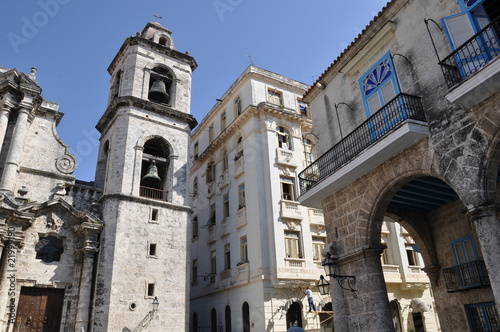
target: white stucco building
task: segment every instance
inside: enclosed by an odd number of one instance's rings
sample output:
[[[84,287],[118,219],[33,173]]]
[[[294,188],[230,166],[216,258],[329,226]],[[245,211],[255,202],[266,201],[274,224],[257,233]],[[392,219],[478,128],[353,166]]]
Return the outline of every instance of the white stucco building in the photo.
[[[301,291],[309,286],[313,291],[316,305],[324,307],[329,299],[323,300],[314,286],[322,273],[320,252],[327,242],[321,210],[302,207],[297,201],[296,175],[314,158],[315,137],[311,133],[311,122],[306,105],[301,102],[301,96],[308,87],[304,84],[251,65],[238,78],[216,104],[193,133],[191,143],[192,166],[190,174],[192,202],[191,295],[190,324],[192,332],[231,326],[234,331],[286,331],[290,325],[296,324],[310,331],[320,331],[319,321],[329,317],[327,313],[309,313],[307,300]],[[325,324],[332,321],[327,318]]]

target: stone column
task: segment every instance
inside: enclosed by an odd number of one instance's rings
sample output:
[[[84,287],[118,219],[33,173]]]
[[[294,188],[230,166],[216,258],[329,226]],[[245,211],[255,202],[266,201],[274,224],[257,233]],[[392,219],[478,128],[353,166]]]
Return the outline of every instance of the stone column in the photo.
[[[78,301],[76,318],[75,325],[75,331],[87,331],[89,323],[90,311],[90,306],[92,283],[93,268],[94,264],[95,250],[88,250],[84,249],[81,253],[82,253],[82,266],[80,282],[79,289],[79,296]]]
[[[0,107],[0,151],[3,144],[7,128],[8,123],[11,110],[11,109],[10,105],[4,104],[4,105]]]
[[[19,107],[17,120],[12,137],[11,143],[9,149],[2,176],[2,180],[0,185],[0,189],[13,192],[17,178],[17,174],[23,151],[26,134],[28,129],[30,108],[26,103],[21,103]]]
[[[340,275],[352,275],[356,277],[356,287],[357,299],[353,292],[341,288],[337,281],[332,278],[331,282],[333,290],[334,312],[334,326],[336,331],[367,332],[394,332],[394,331],[385,282],[380,257],[383,250],[379,248],[370,248],[346,257],[338,259],[341,267],[336,273]],[[346,283],[344,287],[349,289]]]
[[[500,228],[500,223],[497,214],[500,209],[500,205],[496,204],[490,204],[477,207],[469,210],[469,214],[474,224],[479,241],[485,264],[488,271],[491,287],[495,300],[498,312],[500,312]]]

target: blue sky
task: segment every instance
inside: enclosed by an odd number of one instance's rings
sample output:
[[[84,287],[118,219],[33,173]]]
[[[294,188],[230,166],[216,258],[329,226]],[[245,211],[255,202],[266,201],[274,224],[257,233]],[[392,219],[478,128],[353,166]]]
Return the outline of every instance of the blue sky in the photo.
[[[37,77],[44,98],[61,104],[59,110],[66,114],[58,127],[58,134],[70,147],[70,151],[77,157],[79,165],[74,174],[79,180],[92,181],[94,177],[99,135],[94,126],[106,108],[110,77],[106,69],[126,38],[142,30],[148,21],[155,21],[155,13],[163,17],[159,22],[172,31],[176,49],[182,52],[189,51],[199,64],[193,75],[191,112],[199,122],[234,81],[250,63],[250,56],[255,65],[308,84],[312,83],[369,22],[385,4],[387,0],[328,1],[324,0],[301,1],[227,0],[203,0],[165,1],[153,0],[133,1],[87,0],[8,0],[3,2],[0,21],[0,66],[18,69],[29,74],[31,66],[38,67]]]

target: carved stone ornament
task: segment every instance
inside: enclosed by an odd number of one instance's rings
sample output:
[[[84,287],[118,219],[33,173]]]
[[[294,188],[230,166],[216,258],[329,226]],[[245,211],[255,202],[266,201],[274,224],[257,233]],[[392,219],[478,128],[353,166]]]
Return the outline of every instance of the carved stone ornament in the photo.
[[[72,154],[66,154],[56,160],[56,167],[58,171],[65,174],[69,174],[73,173],[76,168],[77,164],[76,159]]]
[[[288,229],[293,230],[294,230],[300,225],[300,221],[288,220],[283,221],[285,222],[288,228]]]

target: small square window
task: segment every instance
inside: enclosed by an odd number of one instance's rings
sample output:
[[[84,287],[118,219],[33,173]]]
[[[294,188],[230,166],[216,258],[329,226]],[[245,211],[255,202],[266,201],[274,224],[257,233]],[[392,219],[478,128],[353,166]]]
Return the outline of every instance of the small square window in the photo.
[[[159,210],[155,208],[153,208],[151,212],[151,220],[154,221],[158,221],[158,218]]]
[[[155,295],[155,284],[153,283],[148,283],[147,288],[147,296],[151,296],[151,297]]]
[[[152,256],[156,256],[156,253],[157,245],[153,243],[150,243],[149,248],[149,255]]]

